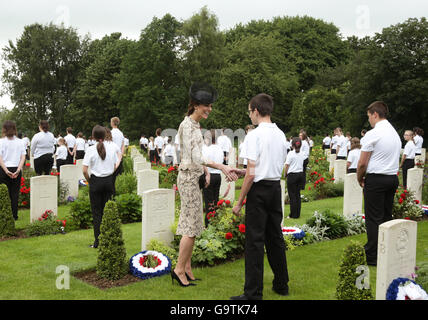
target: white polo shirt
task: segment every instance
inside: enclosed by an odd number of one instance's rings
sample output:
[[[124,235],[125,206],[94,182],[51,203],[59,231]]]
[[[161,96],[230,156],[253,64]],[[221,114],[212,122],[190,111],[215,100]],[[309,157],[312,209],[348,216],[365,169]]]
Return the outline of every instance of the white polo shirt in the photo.
[[[67,144],[67,147],[72,149],[74,148],[76,142],[76,138],[71,134],[67,134],[64,138]]]
[[[4,162],[5,166],[11,168],[18,167],[21,159],[21,155],[26,155],[26,149],[25,142],[15,136],[10,139],[6,137],[0,139],[0,155]]]
[[[122,132],[117,128],[114,128],[111,130],[112,140],[118,147],[121,153],[122,147],[122,146],[124,143],[124,136]]]
[[[416,151],[417,149],[413,141],[408,141],[405,146],[403,153],[403,155],[406,155],[406,160],[409,159],[414,159],[416,155]]]
[[[34,156],[34,160],[45,154],[54,152],[54,146],[56,142],[54,135],[50,132],[39,132],[33,136],[31,143],[31,154],[35,155]]]
[[[96,144],[88,148],[83,160],[83,165],[90,167],[91,171],[91,175],[94,175],[98,177],[106,177],[113,174],[116,162],[118,161],[117,152],[117,145],[113,143],[105,143],[104,141],[104,145],[106,152],[106,157],[103,161],[98,153],[97,149],[98,141]]]
[[[418,135],[417,134],[414,138],[414,142],[416,147],[416,153],[421,154],[422,152],[423,141],[423,137]]]
[[[23,139],[22,137],[22,141],[24,142],[26,148],[28,148],[30,145],[30,139],[28,137],[24,137]]]
[[[164,140],[161,136],[157,136],[154,140],[155,147],[159,149],[162,149],[164,145]]]
[[[149,142],[148,144],[148,148],[151,152],[152,151],[156,149],[154,142]]]
[[[348,141],[346,137],[342,135],[338,138],[337,142],[337,146],[340,147],[339,151],[337,154],[337,156],[346,157],[347,155],[347,145]]]
[[[167,144],[164,149],[164,156],[168,156],[172,157],[174,156],[175,148],[173,145],[169,144]]]
[[[396,175],[399,170],[399,163],[401,148],[402,144],[399,135],[389,121],[385,119],[376,123],[375,127],[367,132],[362,140],[362,146],[361,151],[367,152],[371,152],[371,157],[370,157],[366,173],[389,175]]]
[[[337,144],[338,142],[339,136],[335,135],[331,140],[331,147],[332,149],[336,149]]]
[[[248,133],[245,139],[245,146],[240,156],[249,160],[255,161],[255,172],[254,183],[263,180],[279,181],[281,177],[287,154],[287,150],[285,142],[286,138],[284,133],[277,127],[275,123],[269,123],[263,122],[258,125],[258,127]]]
[[[67,148],[63,145],[62,145],[58,147],[56,153],[55,153],[57,161],[58,160],[66,160],[67,158],[68,153]]]
[[[331,140],[332,139],[328,136],[324,138],[323,141],[323,145],[325,145],[330,146]]]
[[[231,148],[232,148],[232,144],[228,136],[224,135],[222,135],[217,138],[217,145],[220,146],[223,151],[229,153]]]
[[[361,152],[361,149],[357,148],[355,148],[349,152],[347,159],[347,162],[351,162],[350,163],[349,169],[357,169],[357,167]]]
[[[85,140],[82,138],[76,138],[76,150],[80,151],[84,151],[85,149]]]
[[[285,164],[290,166],[289,167],[287,173],[287,174],[292,173],[298,173],[303,172],[303,163],[305,159],[303,154],[301,150],[298,154],[294,151],[296,150],[291,150],[287,155]]]
[[[212,145],[208,146],[202,150],[203,156],[204,159],[210,160],[215,163],[221,164],[223,163],[224,155],[223,151],[222,151],[221,147],[215,144],[210,144]],[[216,169],[208,167],[208,172],[211,174],[220,174],[221,170]]]
[[[307,159],[309,156],[310,152],[310,148],[308,142],[306,140],[302,140],[302,145],[300,151],[304,157],[304,159]]]

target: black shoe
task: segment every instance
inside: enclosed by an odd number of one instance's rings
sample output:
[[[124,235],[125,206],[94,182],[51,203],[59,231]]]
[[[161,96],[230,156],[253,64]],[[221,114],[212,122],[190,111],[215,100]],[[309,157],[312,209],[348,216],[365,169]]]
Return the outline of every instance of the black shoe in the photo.
[[[174,282],[174,278],[178,282],[180,286],[185,287],[191,286],[195,286],[196,284],[191,283],[187,284],[183,284],[179,277],[177,275],[173,269],[171,272],[172,285]]]
[[[230,297],[230,300],[250,300],[245,294],[241,294],[243,295],[235,296]]]
[[[286,289],[280,289],[282,290],[276,289],[273,287],[272,286],[272,290],[276,293],[283,296],[288,296],[289,294],[288,286]]]
[[[94,249],[98,248],[98,245],[93,244],[89,245],[90,248],[94,248]]]
[[[200,281],[203,280],[199,278],[191,279],[190,277],[186,272],[185,274],[188,281]]]

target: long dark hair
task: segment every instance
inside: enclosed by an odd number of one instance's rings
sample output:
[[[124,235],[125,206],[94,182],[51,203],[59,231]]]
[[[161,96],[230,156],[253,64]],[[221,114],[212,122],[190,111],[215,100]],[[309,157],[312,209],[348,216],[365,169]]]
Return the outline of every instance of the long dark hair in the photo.
[[[102,160],[105,160],[106,156],[106,150],[103,142],[105,138],[106,134],[106,132],[105,128],[99,125],[97,125],[93,128],[92,133],[92,135],[97,142],[97,151]]]
[[[6,120],[3,124],[2,131],[2,135],[7,137],[10,138],[17,134],[17,131],[15,122],[11,120]]]
[[[302,145],[302,141],[300,137],[294,137],[292,140],[292,146],[296,153],[299,153]]]

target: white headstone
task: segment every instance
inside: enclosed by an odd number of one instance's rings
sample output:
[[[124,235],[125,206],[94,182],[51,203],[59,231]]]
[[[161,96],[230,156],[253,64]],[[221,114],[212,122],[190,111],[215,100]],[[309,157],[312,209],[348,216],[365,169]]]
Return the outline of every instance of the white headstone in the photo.
[[[65,195],[65,199],[66,199],[70,196],[71,196],[76,199],[78,197],[79,177],[79,168],[75,165],[62,165],[61,167],[60,178],[60,182],[67,186],[68,190],[68,191]]]
[[[83,179],[85,179],[83,173],[82,169],[83,167],[83,159],[80,159],[76,160],[76,167],[78,168],[78,172],[79,176],[78,175],[78,180]]]
[[[30,178],[30,223],[36,220],[42,216],[46,210],[52,210],[56,217],[58,210],[58,180],[57,176],[44,175]]]
[[[329,162],[329,170],[331,173],[334,167],[334,162],[336,159],[336,154],[330,154],[327,158]]]
[[[226,200],[230,200],[232,204],[234,203],[235,199],[235,181],[229,182],[227,182],[225,175],[221,171],[221,182],[219,194],[219,197],[224,199]],[[224,196],[224,195],[229,187],[229,190],[226,196]]]
[[[335,160],[334,163],[334,179],[335,179],[334,183],[344,182],[344,179],[346,174],[347,164],[346,166],[347,161],[345,160]]]
[[[136,161],[138,162],[134,162],[134,171],[135,175],[138,171],[143,170],[150,170],[151,168],[151,164],[150,162],[142,161]]]
[[[145,157],[140,154],[139,154],[133,157],[133,164],[135,165],[136,162],[147,162]]]
[[[421,206],[422,204],[422,197],[423,177],[424,169],[414,167],[416,168],[409,169],[407,172],[407,188],[409,191],[413,191],[415,194],[415,199],[419,200]]]
[[[427,149],[423,148],[421,150],[421,155],[419,155],[415,156],[415,165],[419,163],[424,164],[425,164],[426,156],[426,150]]]
[[[360,214],[364,211],[362,210],[363,196],[363,191],[361,187],[358,182],[356,173],[345,174],[344,185],[344,189],[343,212],[344,216],[351,216],[354,214]]]
[[[231,167],[236,168],[236,150],[235,148],[231,148],[230,151],[228,158],[228,165]]]
[[[329,149],[325,149],[324,152],[325,156],[328,158],[331,153],[331,150]]]
[[[147,250],[147,245],[151,239],[156,239],[161,241],[168,245],[170,244],[174,237],[171,228],[175,220],[175,216],[174,191],[171,189],[154,189],[143,192],[142,200],[143,204],[142,211],[142,251]]]
[[[141,196],[142,196],[143,192],[153,189],[158,189],[159,187],[159,172],[155,170],[145,169],[147,170],[141,170],[137,172],[137,194]]]
[[[33,155],[30,155],[30,167],[33,169],[35,169],[34,163],[34,159]]]
[[[396,219],[384,223],[379,226],[378,243],[377,271],[376,286],[376,300],[385,300],[387,290],[392,281],[398,277],[409,278],[411,274],[415,272],[416,260],[417,222],[403,219]]]

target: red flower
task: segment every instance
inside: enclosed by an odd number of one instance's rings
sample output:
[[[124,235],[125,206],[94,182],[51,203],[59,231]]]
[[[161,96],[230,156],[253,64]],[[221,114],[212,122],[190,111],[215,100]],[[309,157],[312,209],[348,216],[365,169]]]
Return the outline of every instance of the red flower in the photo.
[[[404,199],[406,198],[406,194],[404,193],[403,193],[399,196]]]
[[[408,193],[408,190],[406,190],[402,191],[406,194]]]
[[[308,188],[309,192],[311,189],[310,185]]]
[[[421,203],[420,202],[420,201],[416,199],[416,200],[413,201],[417,204]]]
[[[400,204],[404,203],[403,202],[403,198],[400,198],[399,201]]]
[[[230,205],[231,201],[230,203],[230,200],[227,200],[225,201],[226,205]]]
[[[22,204],[24,206],[25,206],[29,203],[27,201],[23,201]]]
[[[325,180],[325,178],[323,177],[319,180],[322,182],[326,181]]]
[[[238,227],[240,232],[243,233],[245,233],[246,228],[244,224],[240,224]]]
[[[410,218],[408,217],[406,217],[403,219],[410,220]]]
[[[30,167],[31,164],[30,163],[26,163],[25,165],[26,167]]]
[[[171,166],[171,167],[168,168],[168,173],[170,173],[175,170],[175,168]]]
[[[221,206],[224,202],[223,198],[222,200],[220,200],[218,201],[217,206]]]
[[[331,181],[335,181],[335,179],[333,178],[331,178]]]
[[[233,234],[230,232],[229,232],[225,234],[225,238],[228,240],[232,239],[233,238]]]

